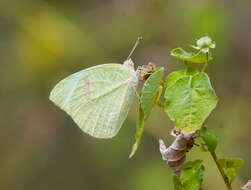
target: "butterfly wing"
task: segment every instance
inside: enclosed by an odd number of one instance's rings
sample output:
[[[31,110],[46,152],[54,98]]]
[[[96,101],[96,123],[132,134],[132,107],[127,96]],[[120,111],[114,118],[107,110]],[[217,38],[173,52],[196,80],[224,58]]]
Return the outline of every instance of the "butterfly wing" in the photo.
[[[83,131],[92,136],[98,138],[111,138],[117,134],[127,116],[131,102],[137,86],[134,74],[121,64],[102,64],[104,65],[95,66],[85,70],[76,73],[59,82],[50,93],[50,100],[54,102],[58,106],[69,114],[72,118]]]

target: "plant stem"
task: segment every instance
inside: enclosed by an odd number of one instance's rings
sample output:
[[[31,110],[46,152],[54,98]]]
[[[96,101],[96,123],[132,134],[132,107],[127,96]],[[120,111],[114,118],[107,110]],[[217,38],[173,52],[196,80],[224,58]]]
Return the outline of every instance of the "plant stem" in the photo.
[[[206,62],[203,67],[201,71],[202,72],[204,72],[207,67],[208,63]]]
[[[160,97],[161,97],[163,90],[163,86],[164,84],[162,80],[161,86],[160,84],[159,89],[155,102],[159,107],[164,108],[164,105],[160,104],[159,101]]]
[[[204,72],[208,65],[208,51],[206,54],[207,60],[202,69],[201,72]]]
[[[188,65],[188,62],[186,61],[184,61],[184,63],[187,69]]]
[[[182,188],[182,184],[179,177],[175,175],[173,176],[173,180],[174,184],[173,182],[174,186],[174,189],[181,189]]]
[[[232,188],[227,176],[226,175],[223,169],[220,164],[217,156],[215,152],[210,152],[212,157],[213,157],[214,160],[217,166],[218,170],[219,170],[226,185],[228,190],[232,190]]]

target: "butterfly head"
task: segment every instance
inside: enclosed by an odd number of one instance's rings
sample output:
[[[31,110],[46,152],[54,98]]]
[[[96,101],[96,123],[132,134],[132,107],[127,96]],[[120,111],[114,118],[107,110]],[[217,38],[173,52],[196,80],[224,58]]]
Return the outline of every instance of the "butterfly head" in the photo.
[[[133,84],[137,84],[138,83],[138,79],[137,72],[135,70],[133,61],[130,59],[126,59],[128,60],[124,61],[123,66],[127,68],[130,72],[132,77]]]
[[[129,60],[124,61],[123,65],[129,69],[130,71],[134,71],[135,72],[134,64],[132,60],[131,59],[127,59]]]

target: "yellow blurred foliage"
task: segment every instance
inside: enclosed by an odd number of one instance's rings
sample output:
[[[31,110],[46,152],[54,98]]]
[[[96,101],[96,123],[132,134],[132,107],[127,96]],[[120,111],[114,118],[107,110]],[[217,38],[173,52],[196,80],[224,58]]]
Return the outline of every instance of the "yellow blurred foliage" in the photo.
[[[61,64],[68,58],[74,57],[81,56],[82,52],[85,49],[80,47],[81,46],[89,47],[91,43],[88,37],[78,28],[66,18],[58,13],[51,7],[45,6],[44,8],[30,14],[21,20],[19,20],[20,24],[21,32],[19,33],[16,46],[20,57],[22,66],[29,71],[36,73],[42,73],[52,69]]]

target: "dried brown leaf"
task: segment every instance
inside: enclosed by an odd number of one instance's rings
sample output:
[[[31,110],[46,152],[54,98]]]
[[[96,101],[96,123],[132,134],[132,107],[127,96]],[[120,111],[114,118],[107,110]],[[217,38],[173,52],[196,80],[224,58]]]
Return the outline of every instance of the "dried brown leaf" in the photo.
[[[138,80],[141,81],[145,81],[150,75],[155,69],[156,71],[156,67],[155,64],[154,64],[150,62],[151,63],[146,64],[148,65],[143,65],[140,69],[139,73],[138,74]]]
[[[162,155],[162,159],[165,160],[168,165],[173,171],[177,176],[180,176],[182,168],[186,159],[186,153],[192,148],[191,145],[191,141],[193,144],[194,140],[194,135],[195,135],[197,131],[194,131],[189,133],[182,131],[181,131],[176,128],[174,128],[171,133],[172,136],[175,136],[175,139],[171,145],[167,148],[164,143],[160,138],[159,142],[159,146],[161,155]]]
[[[249,180],[242,188],[241,186],[241,190],[251,190],[251,180]]]

